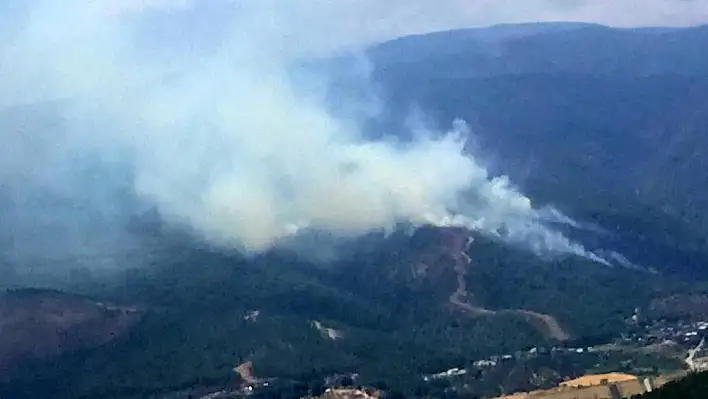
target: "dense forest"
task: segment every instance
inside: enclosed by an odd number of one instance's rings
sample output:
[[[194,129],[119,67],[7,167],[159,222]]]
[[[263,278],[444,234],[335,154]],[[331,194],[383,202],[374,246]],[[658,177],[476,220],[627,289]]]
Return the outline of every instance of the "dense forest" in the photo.
[[[199,387],[237,386],[240,380],[233,367],[250,360],[258,378],[276,378],[310,386],[333,374],[358,373],[357,385],[386,385],[403,393],[444,392],[446,385],[423,383],[421,376],[470,365],[476,360],[556,345],[589,345],[606,342],[627,330],[626,321],[635,307],[684,287],[684,283],[672,283],[650,273],[604,267],[582,260],[539,261],[480,238],[472,248],[476,263],[466,278],[478,304],[494,309],[521,307],[555,315],[574,338],[565,343],[551,341],[527,321],[511,313],[474,318],[449,308],[448,298],[455,288],[455,275],[448,272],[453,264],[435,229],[381,239],[379,248],[326,267],[313,265],[290,254],[274,254],[250,259],[207,247],[169,246],[162,263],[150,269],[135,269],[110,283],[81,279],[72,288],[90,298],[138,306],[146,311],[141,321],[127,334],[101,347],[68,353],[51,361],[29,362],[14,371],[11,385],[0,383],[0,392],[10,397],[43,397],[70,398],[127,397]],[[480,392],[497,393],[501,382],[511,389],[532,389],[525,377],[530,370],[551,369],[549,384],[564,375],[576,375],[590,369],[611,371],[626,363],[646,368],[682,367],[659,358],[639,358],[619,353],[613,356],[589,355],[580,357],[542,356],[531,363],[513,364],[470,377],[469,384]],[[435,260],[441,274],[415,279],[412,266],[422,258]],[[328,339],[312,325],[315,320],[342,333],[343,339]],[[257,311],[257,317],[247,317]]]
[[[703,372],[690,375],[680,380],[671,382],[665,385],[658,390],[653,392],[644,394],[636,397],[636,399],[703,399],[708,397],[708,372]]]

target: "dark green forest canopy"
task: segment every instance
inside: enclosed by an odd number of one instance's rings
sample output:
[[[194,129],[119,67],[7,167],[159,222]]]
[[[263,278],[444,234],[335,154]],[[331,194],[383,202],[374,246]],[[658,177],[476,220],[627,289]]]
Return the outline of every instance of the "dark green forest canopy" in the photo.
[[[702,372],[689,375],[682,379],[668,383],[656,391],[637,396],[636,399],[703,399],[708,397],[708,372]]]

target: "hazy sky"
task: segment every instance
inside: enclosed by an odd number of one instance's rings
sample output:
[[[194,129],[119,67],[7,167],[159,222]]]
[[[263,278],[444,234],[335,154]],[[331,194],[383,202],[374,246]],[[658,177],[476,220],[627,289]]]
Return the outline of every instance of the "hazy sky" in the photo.
[[[291,40],[302,51],[305,42],[311,51],[323,51],[384,40],[404,35],[456,28],[514,22],[537,21],[586,21],[618,26],[682,26],[708,23],[708,3],[704,0],[201,0],[198,7],[212,14],[212,20],[228,21],[229,11],[252,15],[256,12],[262,20],[264,29],[277,27],[277,31],[284,36],[286,47]],[[103,0],[115,10],[121,9],[134,11],[151,7],[168,8],[180,8],[198,3],[193,0]]]

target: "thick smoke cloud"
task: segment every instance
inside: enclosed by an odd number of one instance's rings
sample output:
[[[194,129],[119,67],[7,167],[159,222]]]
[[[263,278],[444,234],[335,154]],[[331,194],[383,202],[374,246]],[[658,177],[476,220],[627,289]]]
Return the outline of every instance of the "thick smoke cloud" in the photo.
[[[200,36],[198,26],[214,21],[208,7],[162,10],[160,1],[137,5],[132,2],[62,0],[33,2],[13,11],[21,23],[3,25],[0,46],[0,106],[4,109],[0,124],[3,190],[26,214],[25,220],[14,214],[17,223],[32,221],[30,231],[43,228],[23,193],[49,193],[51,198],[64,198],[73,211],[61,215],[55,202],[42,208],[55,218],[54,225],[81,237],[75,242],[117,242],[120,220],[127,206],[120,192],[129,190],[145,203],[156,206],[165,221],[193,230],[212,243],[255,252],[266,250],[285,238],[313,229],[342,237],[352,237],[375,230],[390,230],[399,223],[464,226],[545,253],[575,254],[602,261],[552,228],[553,223],[573,223],[552,208],[537,208],[504,177],[493,177],[464,150],[464,140],[469,134],[463,121],[455,121],[447,135],[421,131],[413,142],[367,141],[360,135],[356,120],[330,116],[317,93],[290,82],[286,70],[295,52],[276,20],[268,20],[270,7],[278,7],[275,1],[236,6],[222,30],[210,27],[208,36]],[[12,116],[29,105],[52,110],[47,124],[18,122]],[[33,231],[35,237],[50,233],[60,239],[66,232]],[[91,220],[79,221],[75,215],[91,213]]]

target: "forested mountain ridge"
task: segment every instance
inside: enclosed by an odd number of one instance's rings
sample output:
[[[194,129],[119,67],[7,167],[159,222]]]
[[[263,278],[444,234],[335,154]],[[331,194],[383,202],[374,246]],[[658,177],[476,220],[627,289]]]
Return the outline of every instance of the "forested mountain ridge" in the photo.
[[[460,253],[471,234],[460,230],[425,228],[410,236],[403,233],[378,238],[379,245],[323,268],[286,253],[272,253],[251,260],[205,247],[196,249],[169,247],[170,257],[149,270],[131,270],[121,282],[99,287],[83,282],[73,288],[114,303],[138,304],[144,311],[141,322],[112,342],[41,361],[41,357],[10,373],[12,383],[2,386],[4,394],[39,398],[49,392],[62,397],[124,397],[138,396],[195,386],[233,386],[240,381],[233,368],[250,360],[257,378],[278,378],[309,382],[337,373],[358,373],[362,385],[386,381],[388,386],[413,389],[421,384],[421,376],[493,356],[561,344],[557,335],[550,334],[543,317],[551,318],[572,340],[568,346],[604,343],[625,331],[634,308],[683,289],[682,282],[674,285],[651,273],[620,268],[609,268],[579,259],[561,259],[551,262],[531,259],[525,251],[511,249],[477,236],[466,250],[472,260],[460,277]],[[462,277],[467,292],[457,304],[451,300]],[[478,383],[490,382],[497,377],[487,376]],[[33,383],[38,377],[45,381],[41,386]],[[520,311],[535,312],[531,318]]]
[[[506,174],[539,204],[551,203],[577,219],[596,223],[612,233],[587,244],[612,247],[638,264],[674,275],[694,276],[703,273],[708,260],[708,176],[705,153],[708,121],[708,56],[698,50],[708,45],[708,26],[678,29],[619,29],[587,24],[529,24],[443,32],[403,38],[372,47],[368,52],[372,78],[383,109],[369,119],[371,133],[395,131],[404,138],[408,133],[403,123],[412,110],[423,111],[423,122],[437,129],[446,129],[456,117],[471,124],[472,137],[470,149],[495,173]],[[347,66],[345,58],[334,60],[341,82],[357,75],[359,69]],[[336,105],[338,96],[357,96],[361,94],[341,83],[332,92],[332,100]]]

